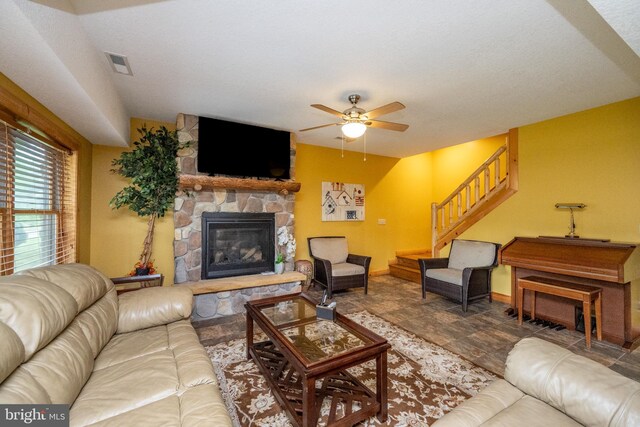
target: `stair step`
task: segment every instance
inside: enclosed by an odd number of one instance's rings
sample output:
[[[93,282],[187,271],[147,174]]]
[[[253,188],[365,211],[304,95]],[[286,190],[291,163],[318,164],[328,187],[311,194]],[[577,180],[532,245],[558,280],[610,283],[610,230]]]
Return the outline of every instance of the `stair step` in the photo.
[[[401,257],[396,257],[396,265],[402,266],[414,269],[419,269],[419,263],[418,263],[417,259],[413,259]]]
[[[397,264],[395,264],[412,268],[419,270],[419,266],[418,259],[421,258],[431,258],[431,253],[419,253],[407,255],[400,255],[396,256]]]
[[[398,264],[389,265],[390,275],[396,277],[416,283],[421,284],[420,270]]]

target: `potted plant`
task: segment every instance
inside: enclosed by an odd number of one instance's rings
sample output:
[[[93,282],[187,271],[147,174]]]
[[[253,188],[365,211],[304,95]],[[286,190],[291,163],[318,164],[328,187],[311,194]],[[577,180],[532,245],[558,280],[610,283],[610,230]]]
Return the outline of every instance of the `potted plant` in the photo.
[[[286,226],[282,226],[278,228],[277,233],[278,243],[279,249],[275,259],[275,272],[281,275],[284,271],[284,262],[294,258],[296,250],[296,241],[292,234],[288,233]]]
[[[151,260],[152,248],[156,219],[163,216],[173,205],[176,193],[179,189],[178,168],[176,159],[178,151],[189,144],[179,142],[176,131],[171,131],[163,126],[156,130],[143,127],[137,130],[141,135],[139,141],[134,142],[132,150],[122,152],[119,158],[113,160],[111,171],[131,180],[130,185],[126,186],[111,199],[110,206],[115,209],[125,206],[141,217],[148,217],[148,223],[147,234],[144,240],[142,252],[139,259],[130,275],[140,275],[153,274],[155,270]]]

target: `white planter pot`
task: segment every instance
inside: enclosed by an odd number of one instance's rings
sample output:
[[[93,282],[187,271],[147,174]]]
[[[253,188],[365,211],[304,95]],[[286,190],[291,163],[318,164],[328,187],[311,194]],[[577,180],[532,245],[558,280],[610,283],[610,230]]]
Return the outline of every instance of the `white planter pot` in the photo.
[[[284,271],[284,263],[275,263],[275,273],[280,274],[282,274]]]

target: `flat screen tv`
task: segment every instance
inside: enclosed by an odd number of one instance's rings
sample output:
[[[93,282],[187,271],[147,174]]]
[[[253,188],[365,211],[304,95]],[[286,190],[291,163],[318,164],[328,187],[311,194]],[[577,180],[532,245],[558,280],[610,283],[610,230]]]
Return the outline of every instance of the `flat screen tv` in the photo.
[[[282,179],[290,179],[290,132],[204,117],[199,117],[197,166],[198,172],[213,175],[227,175],[239,177],[262,177]]]

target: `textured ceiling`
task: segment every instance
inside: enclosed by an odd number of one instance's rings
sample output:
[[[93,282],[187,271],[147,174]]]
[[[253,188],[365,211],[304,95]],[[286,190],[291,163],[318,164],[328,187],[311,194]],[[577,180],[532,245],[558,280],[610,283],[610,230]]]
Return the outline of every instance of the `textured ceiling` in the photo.
[[[634,51],[638,55],[640,55],[640,1],[636,0],[618,0],[614,1],[608,0],[587,0],[596,10],[623,39]]]
[[[337,118],[308,106],[317,102],[341,111],[349,107],[347,96],[354,92],[363,96],[358,106],[368,110],[395,101],[403,102],[406,109],[379,118],[411,125],[404,133],[369,128],[366,151],[398,158],[501,133],[512,128],[640,95],[639,21],[638,1],[574,0],[410,1],[366,0],[337,1],[265,0],[261,1],[159,0],[5,0],[0,3],[0,70],[96,144],[125,145],[128,138],[128,120],[130,116],[173,121],[180,112],[231,120],[291,131],[332,122]],[[297,134],[300,142],[339,148],[337,126]],[[102,51],[127,55],[134,77],[113,74]],[[362,140],[347,145],[348,149],[362,151]]]

